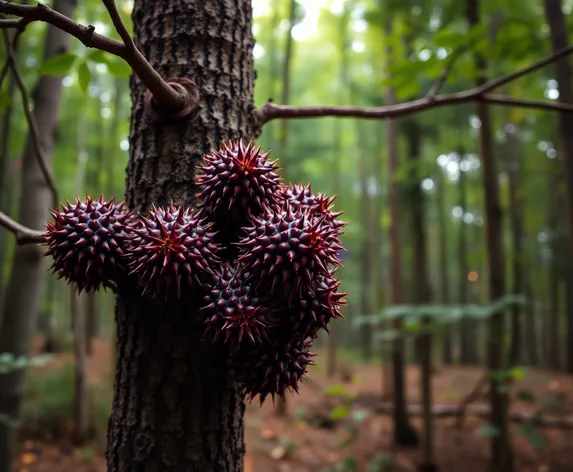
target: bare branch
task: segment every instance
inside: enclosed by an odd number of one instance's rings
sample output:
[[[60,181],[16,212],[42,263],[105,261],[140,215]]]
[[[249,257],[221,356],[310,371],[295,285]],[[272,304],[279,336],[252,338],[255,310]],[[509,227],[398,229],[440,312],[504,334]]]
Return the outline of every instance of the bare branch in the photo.
[[[25,115],[28,123],[31,142],[33,147],[37,162],[44,179],[52,194],[53,198],[54,206],[57,206],[58,200],[58,193],[50,171],[47,166],[45,156],[41,145],[38,128],[35,118],[31,110],[30,101],[27,90],[17,64],[15,52],[9,38],[7,30],[2,31],[8,57],[8,61],[18,88],[21,94],[23,105]]]
[[[46,241],[45,232],[33,230],[18,223],[5,214],[0,211],[0,225],[15,234],[16,238],[17,244],[21,245],[30,244],[40,244]]]
[[[253,111],[257,124],[261,126],[274,119],[290,119],[328,117],[347,117],[373,119],[395,118],[408,115],[428,109],[449,105],[471,102],[481,102],[509,106],[566,112],[573,112],[573,104],[569,104],[516,98],[487,93],[508,83],[569,55],[573,53],[573,46],[570,46],[524,68],[510,74],[491,80],[480,86],[461,92],[433,96],[429,95],[423,98],[388,106],[368,108],[337,106],[316,106],[302,107],[282,105],[277,105],[269,101],[262,107]]]
[[[174,83],[170,79],[164,80],[155,70],[136,47],[122,22],[113,0],[104,0],[105,5],[109,12],[115,27],[122,38],[123,42],[96,33],[94,27],[81,25],[44,4],[30,5],[15,4],[8,1],[0,1],[0,13],[18,16],[29,22],[34,21],[46,22],[66,32],[80,40],[86,47],[99,49],[119,57],[125,60],[151,93],[153,99],[152,104],[156,110],[165,120],[182,118],[196,108],[198,96],[195,84],[189,80],[182,84],[180,79]],[[17,23],[12,20],[5,20],[10,22],[0,23],[0,28],[17,27]]]
[[[13,50],[17,51],[21,35],[24,31],[26,27],[30,22],[26,19],[16,20],[16,22],[13,27],[17,29],[11,42]],[[8,56],[0,72],[0,88],[1,88],[10,68],[9,56]],[[0,19],[0,29],[3,21],[9,21],[11,22],[15,20],[9,20]]]

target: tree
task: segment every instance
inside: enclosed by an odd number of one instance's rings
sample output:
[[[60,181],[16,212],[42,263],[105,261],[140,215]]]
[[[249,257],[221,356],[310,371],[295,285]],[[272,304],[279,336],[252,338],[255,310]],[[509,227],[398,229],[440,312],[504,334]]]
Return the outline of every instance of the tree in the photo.
[[[62,90],[62,77],[41,77],[36,85],[33,97],[34,105],[33,118],[38,125],[36,130],[31,129],[27,139],[23,156],[22,185],[23,190],[20,202],[18,218],[25,226],[39,229],[43,227],[48,214],[48,207],[45,203],[51,201],[53,196],[52,189],[46,180],[45,172],[51,168],[51,156],[54,132],[57,122]],[[2,322],[0,326],[0,352],[10,352],[17,356],[27,355],[29,342],[35,321],[44,272],[44,262],[37,246],[17,246],[12,261],[11,276],[5,292]],[[17,418],[20,410],[20,400],[23,392],[25,379],[25,370],[21,369],[0,376],[0,413],[9,418]],[[16,445],[16,430],[9,424],[0,421],[0,470],[11,470],[11,461]],[[55,26],[51,26],[47,29],[44,51],[44,58],[49,59],[67,50],[70,36]],[[64,16],[72,16],[75,8],[75,0],[58,0],[53,7]],[[7,38],[7,31],[3,30],[5,45],[11,47],[11,42]],[[9,60],[15,61],[14,51],[9,52]],[[14,74],[16,82],[22,80],[19,72]],[[30,108],[27,97],[23,97],[24,106]],[[17,71],[17,65],[12,61],[12,69]],[[44,153],[38,154],[38,146],[42,147]],[[26,295],[22,293],[22,286],[26,286]]]
[[[268,103],[258,109],[253,106],[254,71],[252,61],[251,6],[249,1],[223,2],[190,0],[183,2],[172,0],[152,3],[136,0],[133,13],[135,46],[122,24],[114,3],[104,0],[123,42],[103,37],[87,27],[83,27],[43,6],[24,6],[4,1],[0,2],[0,12],[52,23],[81,39],[84,43],[125,59],[135,73],[131,84],[132,110],[130,158],[127,176],[127,206],[146,213],[152,204],[165,205],[171,197],[176,203],[192,204],[196,188],[195,177],[196,166],[204,154],[217,147],[223,139],[250,139],[257,136],[262,126],[272,120],[333,116],[365,118],[396,118],[422,110],[469,101],[568,111],[573,110],[571,105],[504,97],[491,93],[495,88],[568,54],[569,50],[561,51],[529,67],[463,92],[439,95],[439,86],[424,98],[405,103],[367,109],[355,107],[303,107]],[[183,316],[182,307],[147,302],[131,285],[119,287],[117,313],[118,359],[113,410],[109,430],[108,469],[112,472],[131,469],[173,471],[202,470],[241,471],[244,452],[243,423],[244,403],[237,384],[232,381],[225,354],[210,344],[201,342],[201,334],[190,317]],[[14,233],[20,246],[44,241],[43,233],[20,224],[1,214],[0,223]],[[2,21],[2,27],[22,27],[21,19]],[[147,51],[147,59],[138,51]]]

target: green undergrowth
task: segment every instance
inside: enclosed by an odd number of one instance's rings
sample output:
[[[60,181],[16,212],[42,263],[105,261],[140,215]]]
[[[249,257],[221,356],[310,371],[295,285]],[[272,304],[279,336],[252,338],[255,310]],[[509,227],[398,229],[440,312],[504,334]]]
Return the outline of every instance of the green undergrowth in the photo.
[[[22,434],[51,439],[59,438],[71,435],[74,429],[75,374],[73,365],[64,364],[46,372],[29,372],[22,407],[19,425]],[[112,397],[112,386],[111,379],[103,379],[96,385],[88,383],[86,395],[89,423],[89,439],[101,439],[105,434],[108,418],[111,411]]]

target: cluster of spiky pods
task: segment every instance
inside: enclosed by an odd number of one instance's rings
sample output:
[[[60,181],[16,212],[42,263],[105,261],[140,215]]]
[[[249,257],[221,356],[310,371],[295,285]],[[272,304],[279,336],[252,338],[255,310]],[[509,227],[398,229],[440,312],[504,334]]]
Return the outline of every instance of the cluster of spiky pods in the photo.
[[[310,186],[280,184],[277,165],[251,143],[240,142],[225,144],[205,157],[197,179],[197,208],[153,207],[147,216],[138,216],[112,201],[87,199],[51,212],[55,221],[47,223],[46,242],[49,248],[46,254],[53,257],[53,271],[88,293],[103,287],[115,288],[126,278],[135,278],[143,296],[179,299],[185,294],[201,298],[201,312],[205,325],[205,335],[228,348],[230,364],[236,380],[250,399],[258,395],[262,404],[268,395],[284,397],[286,390],[298,391],[298,385],[312,362],[309,350],[321,329],[327,330],[330,320],[340,317],[345,294],[338,291],[340,282],[334,277],[342,247],[339,238],[344,223],[338,220],[340,214],[332,210],[333,197],[313,193]]]

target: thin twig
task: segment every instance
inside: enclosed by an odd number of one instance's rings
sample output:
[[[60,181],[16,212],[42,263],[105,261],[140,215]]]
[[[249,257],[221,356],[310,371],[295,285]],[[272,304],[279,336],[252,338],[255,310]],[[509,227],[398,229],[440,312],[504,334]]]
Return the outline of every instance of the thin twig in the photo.
[[[466,44],[461,47],[453,51],[448,60],[440,76],[427,93],[426,98],[429,100],[434,100],[447,80],[454,66],[457,59],[469,48],[470,44]]]
[[[17,244],[21,245],[28,244],[39,244],[46,241],[45,234],[44,232],[31,229],[24,226],[18,223],[5,214],[0,211],[0,225],[15,234],[16,238]]]
[[[7,31],[2,30],[4,41],[8,56],[8,60],[17,86],[21,94],[24,111],[28,124],[30,137],[36,159],[44,179],[53,196],[53,207],[57,206],[58,200],[58,193],[50,171],[47,166],[45,156],[41,144],[38,127],[34,116],[31,111],[30,102],[27,89],[24,83],[16,61],[16,56],[9,38]]]
[[[458,410],[459,415],[456,424],[457,429],[462,429],[464,423],[466,410],[470,404],[477,401],[482,395],[483,390],[487,387],[488,381],[489,379],[487,375],[483,375],[476,384],[474,388],[460,403]]]
[[[438,95],[432,98],[426,97],[398,104],[386,106],[367,108],[340,106],[311,106],[305,107],[282,105],[278,105],[269,101],[261,108],[253,111],[259,127],[274,119],[289,119],[331,117],[347,117],[373,119],[396,118],[432,108],[468,102],[482,102],[507,106],[512,106],[556,111],[573,112],[573,105],[571,104],[523,99],[488,93],[508,83],[573,53],[573,46],[570,46],[528,66],[512,73],[491,80],[480,86],[465,91],[448,94]]]
[[[94,27],[81,25],[44,4],[30,5],[17,4],[6,1],[0,1],[0,13],[18,16],[29,21],[39,21],[48,23],[68,33],[81,41],[86,47],[99,49],[124,59],[153,95],[154,103],[163,110],[170,111],[180,110],[186,107],[189,99],[179,86],[176,91],[159,75],[135,46],[130,38],[131,43],[125,43],[127,31],[120,18],[113,0],[107,0],[103,3],[109,11],[115,26],[124,42],[115,40],[95,32]],[[0,28],[15,27],[14,22],[6,25],[0,24]]]
[[[14,28],[18,28],[17,29],[11,42],[14,51],[17,51],[19,43],[20,38],[26,27],[30,22],[26,19],[22,18],[22,19],[16,21]],[[7,57],[2,68],[0,72],[0,88],[1,88],[10,68],[9,57],[7,53]],[[0,26],[2,23],[3,19],[0,19]],[[13,20],[4,20],[7,21],[15,21]]]

